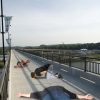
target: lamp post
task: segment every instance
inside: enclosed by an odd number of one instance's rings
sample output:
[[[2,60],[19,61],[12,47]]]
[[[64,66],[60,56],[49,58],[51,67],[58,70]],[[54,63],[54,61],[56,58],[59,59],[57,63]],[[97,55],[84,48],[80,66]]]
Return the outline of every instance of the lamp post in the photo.
[[[4,40],[4,29],[3,16],[4,16],[3,13],[3,4],[2,0],[1,1],[1,27],[2,39],[3,51],[3,61],[5,66],[5,53]]]

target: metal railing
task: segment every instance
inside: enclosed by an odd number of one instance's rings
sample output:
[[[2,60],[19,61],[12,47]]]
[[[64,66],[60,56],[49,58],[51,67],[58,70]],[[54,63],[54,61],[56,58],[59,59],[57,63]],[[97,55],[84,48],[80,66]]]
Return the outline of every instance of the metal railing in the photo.
[[[96,62],[87,62],[87,71],[90,72],[97,74],[100,74],[100,63]]]
[[[8,85],[9,77],[9,73],[10,59],[10,54],[9,57],[6,62],[4,68],[3,67],[2,72],[0,76],[0,100],[7,100],[8,94]]]

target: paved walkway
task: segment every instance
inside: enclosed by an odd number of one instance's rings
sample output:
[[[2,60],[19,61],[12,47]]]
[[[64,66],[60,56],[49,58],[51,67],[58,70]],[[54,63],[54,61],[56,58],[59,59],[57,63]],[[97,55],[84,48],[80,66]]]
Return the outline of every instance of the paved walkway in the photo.
[[[9,86],[9,96],[8,100],[34,100],[36,99],[25,98],[21,98],[17,97],[17,93],[21,92],[24,93],[28,93],[37,91],[41,91],[46,87],[50,86],[54,86],[58,85],[63,86],[67,89],[73,92],[80,94],[82,94],[81,92],[77,90],[73,87],[61,80],[56,78],[52,79],[33,79],[30,77],[30,73],[37,67],[38,67],[36,63],[33,61],[31,61],[28,65],[28,67],[20,68],[14,68],[15,64],[16,66],[17,60],[16,55],[19,59],[23,59],[26,60],[27,58],[14,51],[11,51],[11,56],[10,67],[10,71]]]

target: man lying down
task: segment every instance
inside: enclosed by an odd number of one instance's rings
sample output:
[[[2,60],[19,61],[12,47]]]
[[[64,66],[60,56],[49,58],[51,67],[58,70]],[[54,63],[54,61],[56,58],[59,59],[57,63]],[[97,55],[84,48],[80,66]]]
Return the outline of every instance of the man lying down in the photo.
[[[31,77],[35,79],[44,78],[49,79],[58,77],[56,78],[62,78],[62,75],[58,73],[55,73],[54,75],[53,70],[53,65],[51,64],[46,64],[38,68],[36,68],[34,72],[31,72]]]
[[[93,100],[94,97],[91,95],[86,94],[88,95],[82,95],[73,93],[70,91],[66,89],[62,86],[51,86],[46,88],[42,91],[40,91],[29,93],[18,93],[17,96],[20,97],[33,98],[39,100],[69,100],[73,99],[84,100]]]

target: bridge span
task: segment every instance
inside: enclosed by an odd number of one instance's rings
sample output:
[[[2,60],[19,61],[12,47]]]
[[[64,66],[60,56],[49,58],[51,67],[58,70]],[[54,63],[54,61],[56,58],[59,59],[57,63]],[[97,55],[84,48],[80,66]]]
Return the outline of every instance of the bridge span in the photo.
[[[26,53],[22,52],[18,52],[14,50],[11,51],[10,67],[9,74],[8,91],[8,100],[34,100],[36,99],[24,98],[20,98],[16,95],[20,92],[24,93],[28,93],[37,91],[41,91],[45,88],[51,86],[53,86],[58,85],[63,86],[67,89],[75,93],[80,94],[86,94],[88,93],[94,96],[96,98],[93,100],[100,100],[100,86],[99,84],[100,76],[94,75],[90,73],[87,73],[77,69],[71,68],[70,68],[66,65],[60,64],[56,62],[53,62],[49,60]],[[53,71],[55,72],[59,72],[63,77],[63,79],[54,78],[50,79],[33,79],[30,77],[30,73],[36,69],[34,68],[36,68],[46,63],[48,63],[46,62],[52,63],[54,67]],[[22,59],[24,60],[29,59],[30,61],[30,63],[28,63],[28,66],[23,68],[14,68],[14,67],[19,59],[20,60]],[[89,78],[89,77],[93,77],[94,78]]]

